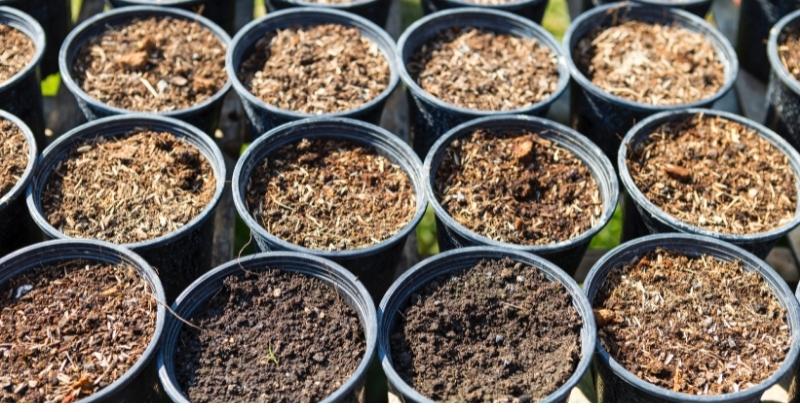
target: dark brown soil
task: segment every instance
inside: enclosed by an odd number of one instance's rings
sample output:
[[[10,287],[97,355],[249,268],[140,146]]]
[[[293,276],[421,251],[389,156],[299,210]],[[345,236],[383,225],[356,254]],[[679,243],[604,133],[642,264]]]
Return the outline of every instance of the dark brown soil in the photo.
[[[401,313],[391,337],[391,349],[394,366],[402,378],[423,395],[437,401],[464,402],[527,402],[539,400],[549,395],[566,382],[579,364],[581,352],[580,333],[582,322],[566,289],[559,283],[550,280],[535,268],[506,258],[501,260],[484,260],[469,270],[431,282],[413,295]]]
[[[587,166],[574,154],[550,140],[528,131],[518,131],[501,133],[477,129],[471,136],[453,141],[449,147],[437,172],[436,195],[444,208],[455,220],[475,232],[495,240],[519,244],[549,244],[574,238],[597,224],[603,211],[603,204],[597,183]]]
[[[184,109],[194,106],[210,98],[223,88],[227,80],[224,61],[227,48],[213,32],[194,21],[169,17],[151,17],[142,19],[137,18],[128,23],[107,27],[106,31],[90,40],[79,52],[73,67],[73,74],[81,88],[91,96],[111,106],[139,112],[163,112]]]
[[[90,396],[120,378],[141,356],[155,333],[157,302],[147,281],[138,275],[136,269],[127,265],[113,265],[77,260],[72,260],[52,265],[40,267],[16,278],[2,287],[0,294],[0,392],[0,402],[71,402]]]
[[[778,53],[783,64],[786,68],[796,79],[800,79],[800,30],[795,28],[785,30],[781,35],[778,47]]]
[[[513,110],[533,105],[547,98],[555,92],[559,78],[556,55],[548,48],[534,39],[498,33],[476,28],[447,29],[434,37],[416,51],[408,64],[409,73],[423,89],[438,98],[460,107],[488,111]]]
[[[176,375],[188,398],[194,402],[316,402],[322,400],[342,385],[355,371],[364,356],[365,342],[359,319],[353,309],[347,305],[332,287],[315,278],[271,269],[261,273],[248,272],[244,275],[225,278],[223,287],[191,321],[197,328],[183,326],[176,357]]]
[[[767,379],[782,363],[791,344],[790,330],[785,311],[769,286],[758,273],[747,271],[739,261],[725,262],[710,256],[689,257],[665,250],[657,250],[611,272],[595,301],[595,314],[598,321],[600,339],[610,355],[631,372],[648,382],[679,392],[700,395],[731,393],[744,390]]]
[[[34,42],[24,33],[6,24],[0,24],[0,85],[13,77],[27,66],[33,58],[36,51]]]
[[[245,85],[255,95],[267,103],[285,110],[316,114],[333,113],[351,110],[362,106],[376,98],[388,87],[390,80],[390,70],[388,61],[377,45],[361,34],[360,29],[336,24],[322,24],[313,26],[286,28],[270,34],[256,43],[253,54],[243,62],[239,75]]]
[[[12,122],[4,119],[0,119],[0,199],[12,190],[24,173],[29,161],[29,150],[27,142],[21,130]]]
[[[610,93],[625,99],[652,105],[670,105],[693,102],[712,96],[721,89],[725,81],[725,70],[722,62],[712,43],[702,34],[674,25],[666,25],[630,20],[621,22],[610,27],[599,28],[577,43],[575,54],[576,64],[593,83]]]
[[[71,237],[100,239],[120,244],[139,242],[156,238],[177,230],[200,214],[212,200],[216,189],[216,180],[211,164],[199,150],[188,142],[169,133],[144,130],[136,130],[124,136],[109,137],[98,136],[74,148],[70,156],[59,164],[49,179],[43,191],[42,207],[48,222],[63,233]]]
[[[248,206],[255,218],[270,233],[289,242],[308,248],[322,250],[349,250],[371,246],[391,237],[410,222],[416,211],[416,196],[410,178],[401,167],[368,147],[339,139],[313,139],[286,146],[275,152],[257,168],[248,185],[246,198]]]
[[[702,228],[721,233],[748,234],[764,232],[781,226],[794,218],[797,205],[796,176],[786,155],[761,136],[756,130],[723,118],[697,116],[688,120],[665,124],[654,131],[646,142],[628,153],[627,166],[636,185],[652,203],[676,218]]]

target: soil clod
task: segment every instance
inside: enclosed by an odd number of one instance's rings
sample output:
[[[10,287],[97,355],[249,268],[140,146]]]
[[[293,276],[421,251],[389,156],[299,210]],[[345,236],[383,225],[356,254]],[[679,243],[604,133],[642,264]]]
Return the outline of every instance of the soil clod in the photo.
[[[27,141],[21,130],[12,122],[4,119],[0,119],[0,199],[12,190],[24,173],[29,161],[29,149]]]
[[[31,39],[23,32],[7,24],[0,24],[0,84],[4,83],[16,75],[30,63],[36,52],[35,45]]]

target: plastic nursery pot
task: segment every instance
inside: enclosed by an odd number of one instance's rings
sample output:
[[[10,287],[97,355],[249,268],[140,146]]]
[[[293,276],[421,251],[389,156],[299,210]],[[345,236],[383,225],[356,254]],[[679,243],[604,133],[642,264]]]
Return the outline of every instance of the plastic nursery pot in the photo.
[[[366,343],[365,353],[354,373],[335,391],[321,402],[344,402],[363,401],[365,379],[369,366],[375,357],[377,343],[377,320],[375,307],[369,294],[363,285],[353,274],[334,262],[304,253],[284,252],[273,252],[248,256],[227,263],[215,268],[195,281],[180,295],[172,306],[172,315],[165,329],[164,336],[158,358],[158,371],[159,379],[167,396],[174,402],[189,402],[176,377],[175,359],[178,343],[184,323],[176,319],[175,315],[189,320],[195,312],[201,309],[222,287],[222,281],[230,276],[236,276],[246,271],[257,271],[269,268],[292,272],[319,279],[334,288],[342,298],[356,313],[361,323]]]
[[[422,0],[423,11],[427,14],[446,9],[469,7],[485,8],[510,12],[529,19],[537,23],[541,23],[549,0],[515,0],[498,4],[481,4],[465,0]]]
[[[593,304],[610,271],[658,248],[676,252],[690,256],[709,255],[725,261],[740,260],[746,270],[759,273],[771,288],[777,299],[787,310],[787,318],[791,329],[792,343],[784,361],[774,374],[757,385],[739,392],[720,395],[702,396],[676,392],[644,381],[627,370],[608,354],[601,342],[597,346],[595,364],[598,374],[596,383],[599,402],[747,402],[758,401],[763,393],[791,373],[800,353],[800,307],[783,279],[767,263],[748,252],[729,243],[703,236],[688,234],[661,234],[647,236],[620,245],[602,257],[591,269],[583,285],[589,302]]]
[[[77,145],[99,136],[118,136],[139,129],[170,133],[190,143],[203,154],[211,166],[216,180],[216,188],[213,198],[200,214],[177,230],[154,239],[122,245],[141,255],[155,268],[165,289],[168,301],[172,301],[187,285],[211,267],[211,252],[214,228],[214,214],[224,189],[226,172],[224,158],[214,141],[200,130],[184,122],[160,116],[142,114],[114,116],[93,121],[71,130],[52,143],[43,153],[27,194],[27,204],[29,212],[36,224],[47,238],[70,238],[50,224],[44,214],[42,202],[45,187],[59,164],[67,158]]]
[[[124,24],[136,18],[153,17],[169,17],[194,21],[214,33],[221,43],[228,48],[230,44],[230,38],[224,30],[211,21],[197,14],[183,10],[170,7],[136,6],[111,10],[97,15],[80,24],[68,35],[61,48],[59,56],[60,73],[64,84],[75,97],[79,107],[88,121],[109,116],[123,114],[137,114],[142,113],[112,106],[97,99],[85,92],[77,82],[73,74],[73,66],[79,52],[88,41],[107,30],[109,26]],[[200,103],[188,108],[171,111],[152,113],[185,121],[196,126],[213,136],[218,124],[224,98],[230,87],[230,80],[213,96]],[[222,4],[231,2],[218,2]]]
[[[310,7],[327,8],[352,13],[365,18],[380,26],[386,26],[389,12],[391,5],[391,0],[354,0],[348,3],[327,3],[299,0],[266,0],[267,6],[270,12],[284,9],[300,7]]]
[[[165,320],[164,291],[157,275],[151,266],[141,257],[125,248],[105,242],[90,240],[54,240],[25,247],[4,257],[0,262],[0,284],[5,284],[14,278],[44,266],[77,259],[106,264],[124,264],[132,266],[149,285],[157,302],[155,328],[154,332],[145,350],[133,366],[114,382],[78,402],[140,402],[157,399],[157,387],[158,383],[155,365],[156,352],[164,329]]]
[[[235,31],[234,23],[235,23],[236,0],[129,0],[108,0],[109,4],[115,8],[133,6],[147,6],[170,7],[179,8],[197,13],[213,21],[228,32],[233,34]]]
[[[470,246],[492,246],[532,253],[544,257],[557,265],[570,275],[574,274],[591,240],[612,218],[619,196],[619,184],[612,164],[599,148],[585,137],[569,128],[549,120],[533,117],[517,115],[503,115],[477,119],[458,126],[437,140],[426,158],[423,166],[426,194],[435,213],[438,231],[439,245],[441,250]],[[454,219],[444,208],[435,194],[435,188],[437,173],[447,149],[453,141],[468,137],[477,129],[486,129],[494,131],[515,131],[524,130],[534,132],[544,138],[554,141],[562,147],[578,156],[590,170],[598,185],[603,201],[603,212],[596,225],[575,238],[552,244],[538,245],[519,245],[494,240],[472,231]]]
[[[574,307],[584,322],[580,332],[581,346],[581,359],[569,379],[558,389],[542,400],[542,402],[562,402],[566,400],[572,388],[576,386],[590,365],[595,350],[597,330],[591,307],[583,292],[574,280],[560,269],[541,257],[520,251],[503,248],[480,246],[448,251],[429,258],[412,267],[395,281],[382,300],[379,309],[378,343],[379,357],[391,390],[404,402],[420,403],[433,401],[417,391],[401,378],[395,369],[391,354],[391,338],[397,318],[412,294],[430,282],[441,277],[456,274],[469,269],[482,260],[508,258],[539,269],[548,278],[563,285],[572,298]]]
[[[34,18],[45,30],[46,43],[49,45],[45,51],[42,63],[42,73],[45,75],[58,72],[58,47],[63,41],[70,29],[72,23],[71,18],[71,4],[70,0],[0,0],[0,6],[8,6],[21,10]]]
[[[764,63],[767,59],[767,42],[770,35],[770,29],[786,15],[800,8],[800,0],[741,0],[740,15],[737,42],[737,52],[743,69],[763,82],[767,82],[770,76],[770,68]]]
[[[494,114],[512,114],[545,115],[552,104],[565,90],[568,85],[569,70],[557,41],[543,28],[527,19],[511,13],[487,8],[460,8],[436,12],[417,21],[406,29],[398,41],[397,51],[401,62],[399,72],[409,94],[409,113],[411,125],[410,131],[415,150],[421,157],[425,157],[429,149],[438,138],[453,127],[470,120]],[[496,32],[534,39],[551,50],[557,57],[559,77],[556,89],[551,96],[531,106],[505,111],[491,111],[477,110],[459,107],[437,98],[420,87],[412,77],[408,70],[407,65],[418,49],[442,31],[453,27],[475,27]]]
[[[29,218],[25,204],[25,193],[31,181],[37,161],[38,151],[35,137],[29,128],[17,117],[7,112],[0,110],[0,119],[12,122],[21,132],[25,137],[28,147],[28,160],[27,165],[22,175],[14,187],[4,195],[0,195],[0,257],[30,242],[35,231],[35,227]]]
[[[620,179],[627,193],[635,204],[645,226],[650,233],[679,232],[702,235],[726,241],[745,249],[761,258],[765,258],[776,242],[800,223],[800,200],[793,219],[779,227],[767,232],[740,235],[714,232],[680,220],[668,214],[651,202],[639,189],[634,182],[625,160],[630,150],[646,142],[652,131],[665,123],[679,121],[700,114],[709,117],[720,117],[741,124],[758,132],[760,136],[768,141],[785,155],[789,160],[795,175],[795,184],[800,194],[800,154],[782,138],[767,128],[749,119],[726,112],[704,109],[689,109],[680,111],[656,114],[644,120],[631,129],[620,146],[618,156],[618,167]]]
[[[393,280],[406,240],[423,216],[427,205],[420,161],[407,144],[384,129],[362,121],[343,118],[319,118],[302,120],[279,126],[257,139],[242,156],[237,163],[232,177],[232,190],[234,203],[238,213],[245,223],[262,251],[292,251],[320,256],[340,264],[354,273],[364,283],[377,303]],[[270,233],[254,218],[246,203],[247,186],[254,171],[271,153],[303,139],[342,139],[372,148],[402,168],[408,176],[416,196],[416,211],[413,218],[400,230],[389,238],[371,246],[352,250],[330,251],[312,249],[293,244]]]
[[[791,402],[796,402],[800,401],[800,362],[798,362],[797,368],[793,382],[791,384],[789,392],[789,398]],[[800,300],[800,283],[797,288],[796,297],[799,302]]]
[[[596,7],[580,15],[570,26],[564,38],[564,42],[574,85],[572,92],[572,123],[581,132],[598,144],[613,161],[616,157],[621,139],[634,124],[648,116],[661,111],[676,110],[697,107],[709,107],[731,90],[738,72],[738,60],[732,47],[724,36],[703,19],[686,11],[673,8],[651,7],[626,3],[616,3]],[[597,86],[577,67],[573,54],[579,41],[599,27],[606,27],[624,19],[642,21],[651,23],[672,24],[704,35],[714,47],[725,69],[725,83],[713,96],[685,104],[665,105],[646,104],[620,98]]]
[[[682,9],[697,15],[703,17],[710,11],[712,4],[712,0],[628,0],[632,3],[635,3],[651,7],[668,7]],[[588,0],[595,5],[608,4],[614,2],[607,0]]]
[[[787,30],[800,29],[800,9],[781,19],[771,30],[767,46],[767,54],[771,68],[767,98],[767,118],[765,123],[787,140],[796,148],[800,148],[800,127],[797,123],[797,119],[800,114],[800,82],[789,71],[783,63],[778,51],[779,43],[783,41]]]

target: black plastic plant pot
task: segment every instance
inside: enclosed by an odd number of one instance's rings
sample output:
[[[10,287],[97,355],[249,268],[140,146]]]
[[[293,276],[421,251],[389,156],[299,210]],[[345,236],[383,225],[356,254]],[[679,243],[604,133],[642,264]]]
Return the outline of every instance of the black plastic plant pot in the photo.
[[[424,215],[427,205],[420,161],[407,144],[386,130],[366,122],[344,118],[319,118],[302,120],[279,126],[257,139],[240,158],[233,173],[232,184],[233,201],[239,215],[251,232],[259,248],[263,251],[291,251],[321,256],[340,264],[354,273],[364,283],[377,303],[394,279],[406,240]],[[389,238],[371,246],[352,250],[330,251],[312,249],[293,244],[270,233],[255,219],[246,202],[247,187],[255,169],[273,152],[304,139],[342,139],[372,148],[403,169],[407,174],[416,195],[416,211],[412,219],[399,231]]]
[[[37,161],[38,150],[35,138],[30,129],[17,117],[7,112],[0,111],[0,119],[10,121],[21,131],[25,138],[28,148],[28,162],[22,175],[14,187],[4,195],[0,194],[0,257],[28,243],[32,241],[33,235],[36,231],[35,226],[29,217],[25,203],[25,193],[31,181]]]
[[[235,24],[236,0],[108,0],[109,4],[114,8],[134,6],[153,6],[178,8],[197,13],[213,21],[229,33],[235,33]]]
[[[165,320],[164,291],[157,275],[151,266],[141,257],[125,248],[105,242],[90,240],[54,240],[32,245],[12,253],[0,260],[0,286],[5,284],[16,277],[27,273],[42,266],[53,265],[72,260],[84,260],[92,262],[108,264],[123,264],[132,266],[149,285],[157,302],[155,328],[153,335],[141,356],[125,373],[112,383],[93,394],[78,401],[84,403],[130,402],[152,401],[158,398],[157,390],[158,382],[156,370],[156,356],[159,343],[164,330]]]
[[[27,194],[27,205],[29,213],[46,238],[70,238],[50,224],[44,214],[42,200],[45,187],[56,169],[72,152],[81,143],[99,136],[120,136],[135,130],[148,130],[171,133],[191,144],[202,153],[211,166],[216,180],[216,188],[212,199],[200,214],[180,228],[160,237],[140,242],[121,245],[143,256],[156,270],[166,291],[169,303],[188,285],[211,267],[211,261],[214,224],[214,214],[222,196],[226,178],[225,161],[214,140],[200,130],[184,122],[160,116],[142,114],[114,116],[93,121],[71,130],[56,140],[43,152]]]
[[[607,352],[602,343],[597,343],[595,360],[597,396],[599,402],[757,402],[765,391],[793,373],[800,351],[800,306],[785,282],[775,270],[765,262],[748,252],[732,244],[708,237],[688,234],[659,234],[644,237],[622,244],[605,255],[592,267],[584,283],[584,288],[589,301],[593,305],[598,294],[604,285],[609,272],[657,249],[662,249],[692,256],[709,255],[725,261],[739,260],[746,270],[759,273],[770,287],[780,304],[787,309],[787,318],[791,331],[791,345],[784,361],[774,374],[762,382],[743,391],[721,395],[695,395],[673,391],[645,381],[624,368]]]
[[[329,8],[302,7],[283,10],[272,13],[243,27],[235,37],[226,57],[226,68],[234,89],[240,97],[247,115],[252,125],[256,135],[260,135],[279,125],[298,120],[319,117],[318,115],[283,109],[268,103],[251,93],[239,77],[241,65],[252,53],[257,42],[274,31],[290,27],[302,26],[306,27],[322,24],[338,24],[358,29],[364,37],[376,44],[382,52],[390,67],[390,81],[385,90],[371,101],[359,107],[346,111],[324,114],[330,116],[359,119],[375,124],[379,123],[387,100],[399,83],[396,57],[394,52],[395,44],[391,37],[378,25],[360,16],[346,12]]]
[[[334,288],[345,302],[356,312],[361,324],[366,345],[365,353],[354,373],[335,391],[320,402],[346,402],[363,401],[365,380],[369,366],[374,361],[377,349],[377,318],[375,306],[368,292],[360,281],[350,272],[341,266],[329,260],[304,253],[284,252],[269,252],[243,257],[215,268],[195,281],[180,295],[172,306],[172,313],[166,327],[157,361],[159,379],[166,395],[174,402],[189,402],[176,376],[175,357],[182,329],[187,326],[175,317],[191,319],[194,313],[204,308],[209,300],[222,289],[224,280],[231,276],[237,276],[246,271],[255,272],[268,269],[277,269],[318,279]]]
[[[796,372],[793,380],[790,386],[789,393],[789,401],[795,403],[800,402],[800,360],[798,363]],[[800,302],[800,284],[798,284],[796,295],[797,300]]]
[[[644,6],[655,7],[666,7],[682,9],[699,16],[704,17],[711,9],[713,0],[628,0],[632,3],[640,4]],[[603,0],[589,0],[594,6],[613,3],[613,1]]]
[[[800,9],[781,19],[771,30],[767,46],[767,54],[771,71],[767,96],[767,117],[765,123],[788,141],[796,148],[800,148],[800,126],[797,120],[800,115],[800,82],[789,71],[784,64],[778,52],[779,42],[783,42],[788,30],[800,29]],[[761,62],[760,67],[766,66]]]
[[[109,116],[127,114],[142,114],[142,113],[112,106],[91,96],[83,90],[74,77],[74,63],[82,47],[93,38],[107,30],[110,26],[124,24],[137,18],[152,17],[168,17],[193,21],[211,31],[226,48],[230,46],[230,38],[224,30],[210,20],[195,13],[170,7],[134,6],[110,10],[88,19],[76,27],[67,37],[61,47],[59,58],[60,72],[63,83],[74,96],[85,118],[90,121]],[[202,102],[189,108],[155,113],[149,113],[173,118],[187,122],[213,136],[218,125],[224,98],[231,86],[230,78],[216,94]]]
[[[457,274],[473,267],[482,260],[495,260],[507,258],[538,269],[549,279],[564,286],[571,297],[575,308],[583,322],[580,334],[581,346],[581,359],[569,380],[540,402],[564,402],[573,388],[577,385],[590,366],[595,349],[597,336],[597,330],[591,307],[583,292],[573,279],[553,264],[541,257],[520,251],[502,248],[481,246],[458,249],[442,253],[422,261],[408,270],[394,282],[382,300],[379,308],[378,335],[378,355],[392,392],[399,396],[401,401],[413,403],[425,403],[433,401],[417,391],[399,375],[395,368],[391,348],[391,338],[398,317],[412,295],[429,283],[440,278]]]
[[[564,43],[573,80],[572,99],[572,123],[578,131],[589,137],[602,148],[607,155],[614,161],[622,138],[638,121],[658,112],[699,107],[710,107],[732,89],[738,73],[738,61],[734,50],[729,42],[722,34],[703,19],[686,11],[673,8],[651,7],[626,3],[616,3],[596,7],[580,15],[570,26],[564,38]],[[633,20],[664,24],[672,24],[704,35],[714,47],[725,69],[725,80],[723,86],[714,95],[704,99],[684,104],[666,105],[645,104],[618,97],[594,84],[577,66],[573,54],[579,41],[599,27],[606,27],[622,20]]]
[[[570,275],[574,274],[592,239],[612,218],[616,207],[619,195],[619,184],[612,164],[599,148],[586,137],[567,127],[545,119],[519,115],[502,115],[477,119],[461,125],[448,132],[435,143],[425,160],[423,167],[426,195],[436,215],[437,229],[440,251],[469,246],[490,246],[536,254],[553,262]],[[551,140],[580,158],[590,170],[597,183],[603,202],[603,212],[595,226],[574,238],[556,243],[540,245],[519,245],[494,240],[470,230],[452,217],[444,208],[436,196],[435,188],[438,171],[447,149],[453,141],[468,137],[476,130],[480,129],[500,132],[524,130],[534,132],[543,138]]]
[[[422,6],[425,13],[428,14],[447,9],[469,7],[485,8],[513,13],[531,20],[541,25],[549,0],[517,0],[495,4],[481,4],[465,0],[422,0]]]
[[[636,185],[627,166],[626,160],[628,152],[646,142],[652,132],[664,124],[701,115],[709,117],[719,117],[741,124],[758,132],[760,136],[768,141],[788,158],[795,175],[795,183],[798,193],[800,193],[800,155],[789,143],[769,129],[749,119],[723,111],[703,109],[689,109],[685,110],[656,114],[644,120],[631,129],[620,146],[618,156],[618,167],[620,179],[627,193],[635,204],[636,208],[647,230],[651,233],[678,232],[702,235],[726,241],[745,249],[761,258],[765,258],[776,243],[790,231],[800,224],[800,200],[792,220],[776,228],[766,232],[749,234],[734,234],[714,232],[680,220],[668,214],[649,200]]]
[[[71,0],[0,0],[0,6],[9,6],[23,11],[31,16],[44,28],[47,46],[41,65],[42,73],[45,75],[58,72],[58,47],[63,41],[69,31],[72,24],[71,13]]]
[[[291,8],[304,7],[309,7],[328,8],[351,13],[365,18],[382,27],[387,25],[388,16],[391,6],[391,0],[353,0],[352,2],[340,3],[326,3],[298,0],[265,0],[270,12]]]
[[[800,0],[741,0],[740,17],[738,29],[737,52],[743,69],[765,83],[770,79],[770,67],[764,63],[767,59],[767,42],[770,35],[770,29],[786,15],[800,8]]]
[[[540,26],[527,19],[511,13],[487,8],[473,8],[446,9],[429,15],[417,21],[406,29],[398,41],[397,51],[400,62],[399,68],[400,76],[408,91],[409,99],[410,132],[415,151],[424,158],[435,141],[449,130],[460,124],[480,117],[503,114],[545,115],[554,101],[565,91],[569,83],[569,69],[559,45],[552,35]],[[501,111],[490,111],[469,109],[456,106],[434,96],[419,86],[408,70],[407,64],[420,47],[444,30],[454,28],[474,27],[490,31],[535,39],[541,44],[549,48],[557,57],[559,79],[555,91],[547,98],[533,105],[515,110]]]

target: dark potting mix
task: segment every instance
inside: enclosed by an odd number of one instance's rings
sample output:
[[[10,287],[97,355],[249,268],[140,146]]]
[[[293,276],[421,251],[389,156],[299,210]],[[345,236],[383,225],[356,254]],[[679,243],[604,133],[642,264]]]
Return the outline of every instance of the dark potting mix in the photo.
[[[603,212],[603,201],[596,181],[586,164],[572,152],[554,142],[529,131],[498,132],[480,129],[466,137],[454,140],[446,150],[436,174],[436,196],[444,208],[454,219],[474,232],[498,241],[527,245],[555,243],[576,237],[597,224]]]
[[[645,142],[630,150],[626,162],[632,178],[639,190],[654,204],[673,217],[696,226],[719,233],[746,234],[761,233],[780,227],[794,218],[797,206],[796,176],[788,157],[754,129],[737,122],[718,117],[698,115],[684,120],[669,122],[654,130]]]
[[[316,278],[273,269],[258,272],[247,272],[224,279],[222,288],[190,319],[191,325],[183,325],[176,354],[176,376],[188,399],[193,402],[318,402],[342,386],[356,370],[364,355],[366,345],[358,315],[331,286]]]
[[[487,111],[513,110],[533,105],[548,98],[555,92],[559,78],[556,55],[549,48],[533,38],[500,33],[472,27],[447,29],[436,35],[415,51],[408,64],[408,70],[418,85],[428,93],[451,104],[464,108]]]
[[[71,260],[39,267],[14,278],[0,289],[0,392],[0,402],[73,402],[94,394],[118,379],[138,361],[150,342],[155,332],[157,304],[149,283],[139,275],[134,267],[127,265],[115,265],[78,260]]]
[[[784,30],[784,31],[779,38],[778,47],[778,53],[782,63],[795,79],[800,79],[800,30],[797,28],[789,28]]]
[[[391,356],[396,371],[412,387],[425,396],[436,401],[465,402],[529,402],[543,399],[564,384],[574,372],[580,360],[582,319],[573,305],[571,296],[563,285],[549,279],[535,267],[504,258],[499,260],[483,260],[468,270],[434,280],[415,292],[398,314],[391,338]]]
[[[13,77],[30,64],[35,54],[36,50],[34,42],[23,32],[7,24],[0,24],[0,84],[4,83]]]
[[[92,97],[113,107],[140,112],[166,112],[189,108],[205,101],[221,90],[226,83],[225,58],[226,48],[222,41],[210,30],[199,23],[187,19],[168,17],[133,18],[130,22],[107,26],[104,32],[90,39],[79,51],[72,68],[73,75],[82,89]]]
[[[265,102],[281,109],[304,113],[319,114],[347,111],[363,106],[377,97],[388,87],[390,80],[390,68],[388,60],[376,43],[364,36],[358,28],[337,24],[320,24],[311,26],[283,28],[268,34],[257,42],[252,53],[242,64],[239,75],[246,87],[256,96]]]
[[[697,395],[717,395],[742,391],[760,383],[772,375],[784,360],[791,344],[790,330],[785,309],[761,275],[748,269],[739,261],[724,261],[708,255],[690,256],[659,249],[611,271],[594,303],[601,343],[611,356],[629,371],[645,381],[674,391]]]
[[[411,221],[416,211],[416,195],[410,178],[400,166],[371,148],[347,140],[331,138],[327,139],[305,139],[281,148],[272,154],[256,168],[248,183],[246,201],[253,216],[269,233],[294,244],[316,250],[348,250],[367,247],[393,236]]]
[[[199,215],[213,199],[216,189],[216,178],[210,161],[192,144],[170,133],[147,130],[135,130],[123,136],[100,136],[80,142],[65,159],[57,165],[43,189],[42,202],[43,214],[51,225],[69,237],[101,239],[119,244],[134,243],[154,239],[177,230]]]
[[[12,122],[4,119],[0,119],[0,199],[12,190],[24,173],[29,161],[29,149],[27,141],[21,130]]]

